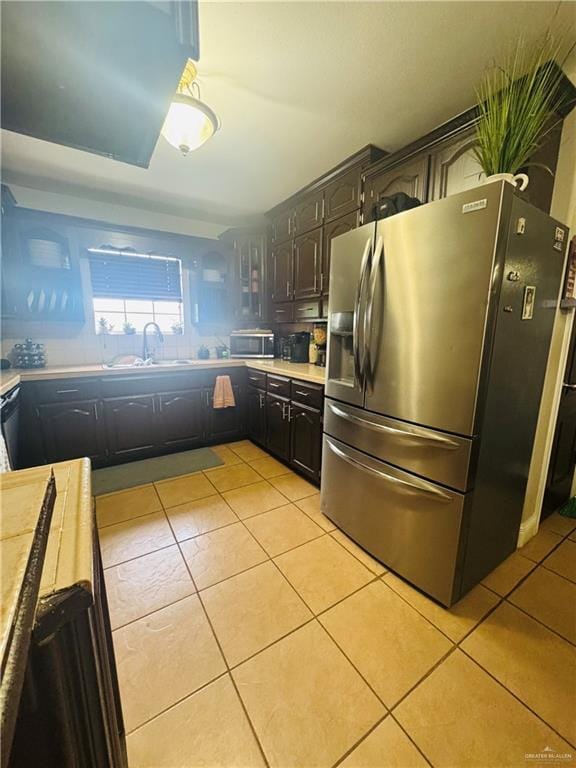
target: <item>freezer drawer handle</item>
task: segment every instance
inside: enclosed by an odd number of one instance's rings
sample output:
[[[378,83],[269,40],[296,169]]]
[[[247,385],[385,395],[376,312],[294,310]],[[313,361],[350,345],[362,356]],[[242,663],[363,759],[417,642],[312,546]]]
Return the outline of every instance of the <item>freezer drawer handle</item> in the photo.
[[[408,492],[417,492],[435,497],[435,500],[443,502],[451,502],[451,496],[427,485],[421,485],[417,483],[413,483],[400,479],[364,464],[353,458],[337,447],[327,438],[326,439],[331,450],[348,463],[355,467],[357,467],[363,471],[373,474],[387,481],[399,486],[401,490]]]
[[[377,431],[381,431],[406,437],[437,443],[447,450],[454,450],[460,448],[459,444],[447,438],[438,436],[415,432],[410,432],[384,425],[378,424],[346,412],[329,402],[328,404],[329,409],[338,416],[354,423],[360,424],[364,427]]]

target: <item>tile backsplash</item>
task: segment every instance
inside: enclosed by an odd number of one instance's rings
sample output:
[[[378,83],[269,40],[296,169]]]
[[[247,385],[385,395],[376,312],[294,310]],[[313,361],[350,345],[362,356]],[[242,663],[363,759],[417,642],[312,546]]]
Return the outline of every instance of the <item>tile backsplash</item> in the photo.
[[[33,340],[45,345],[47,366],[64,366],[98,364],[109,362],[116,356],[122,354],[142,354],[142,334],[126,335],[119,334],[99,335],[85,328],[78,336],[70,338],[47,338],[36,335],[32,336]],[[201,336],[192,329],[181,335],[165,335],[163,344],[158,343],[154,333],[148,335],[149,347],[155,350],[156,359],[197,359],[199,346],[204,345],[209,348],[211,358],[215,357],[214,347],[221,343],[228,344],[228,335],[217,336]],[[3,338],[1,344],[1,357],[11,359],[11,350],[15,344],[23,342],[26,335],[25,331],[20,337]]]

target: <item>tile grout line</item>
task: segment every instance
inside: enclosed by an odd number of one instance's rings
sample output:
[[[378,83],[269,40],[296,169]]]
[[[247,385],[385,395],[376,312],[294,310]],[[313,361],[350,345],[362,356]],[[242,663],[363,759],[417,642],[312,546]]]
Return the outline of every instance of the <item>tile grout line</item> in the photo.
[[[549,727],[563,739],[566,739],[536,713],[512,691],[511,691],[487,670],[484,670],[484,668],[464,650],[459,648],[460,644],[486,620],[502,603],[506,602],[524,613],[531,618],[535,620],[543,626],[556,634],[565,641],[570,643],[570,641],[563,637],[546,625],[541,622],[530,614],[509,601],[508,599],[517,588],[540,567],[545,567],[543,563],[545,559],[563,543],[573,532],[568,532],[562,536],[558,533],[561,537],[559,541],[553,549],[548,552],[540,561],[534,561],[529,558],[525,558],[533,563],[534,563],[534,568],[527,574],[504,596],[500,595],[485,585],[481,585],[497,596],[498,600],[496,604],[472,627],[470,629],[460,640],[456,642],[449,637],[431,621],[427,617],[420,613],[420,611],[412,605],[387,584],[387,586],[397,595],[407,603],[407,605],[417,612],[421,616],[452,643],[453,647],[431,668],[425,676],[418,681],[394,706],[394,707],[389,710],[383,702],[382,703],[386,710],[386,714],[354,745],[339,759],[335,765],[340,764],[350,752],[354,750],[363,741],[389,714],[393,719],[412,742],[421,754],[423,754],[416,743],[412,739],[409,733],[405,731],[394,715],[394,711],[402,702],[407,696],[413,692],[415,688],[419,686],[424,680],[458,648],[474,663],[482,669],[502,687],[537,717]],[[233,683],[249,722],[262,752],[263,754],[263,751],[252,723],[244,706],[238,690],[232,676],[231,671],[241,665],[258,655],[265,650],[274,645],[313,621],[316,620],[336,645],[341,652],[367,685],[372,692],[376,695],[379,701],[382,701],[379,697],[350,660],[343,650],[317,618],[322,615],[360,590],[377,580],[383,580],[387,573],[375,575],[373,579],[360,587],[360,588],[356,590],[317,614],[312,611],[312,618],[297,627],[285,635],[279,638],[269,645],[259,650],[254,654],[246,659],[243,660],[233,667],[230,667],[223,652],[213,627],[207,614],[203,603],[200,597],[200,590],[197,589],[195,582],[189,569],[185,558],[180,547],[180,542],[177,540],[167,515],[165,507],[162,511],[163,511],[167,519],[175,539],[181,555],[184,561],[191,578],[193,585],[196,589],[196,593],[198,596],[202,605],[204,612],[214,635],[215,639],[223,658],[228,672]],[[286,577],[275,562],[273,558],[285,553],[283,552],[271,557],[266,550],[263,548],[266,555],[267,555],[267,559],[241,572],[246,572],[246,570],[250,570],[268,561],[272,562],[292,589],[305,604],[306,603]],[[323,530],[323,533],[313,539],[311,539],[286,551],[291,551],[312,541],[322,538],[323,535],[331,535],[333,531],[327,531]],[[351,552],[348,550],[332,536],[331,536],[332,540],[336,541],[347,553],[353,557],[366,568],[370,570],[364,563]],[[245,528],[255,541],[261,546],[252,533],[244,523],[244,519],[252,519],[250,518],[246,518],[238,520],[243,523]],[[297,506],[296,502],[302,500],[307,497],[293,501],[285,497],[289,503]],[[239,574],[234,574],[216,583],[221,583]],[[216,489],[216,493],[227,503],[226,499],[223,497],[221,492]],[[188,698],[188,696],[192,695],[206,686],[201,686],[200,688],[183,698]],[[299,510],[303,512],[312,522],[316,522],[303,510]],[[567,581],[573,583],[568,579],[567,579],[560,574],[556,574]],[[205,685],[207,685],[223,676],[221,675]],[[154,551],[159,551],[168,547],[163,547]],[[271,511],[278,508],[278,507],[266,511]],[[240,460],[246,464],[248,463],[243,460]],[[265,513],[257,513],[257,515],[262,514],[266,514]],[[262,478],[267,481],[269,478]],[[203,591],[210,587],[205,587]],[[228,527],[226,526],[222,526],[219,528]],[[546,568],[549,572],[551,569]],[[243,488],[247,486],[239,486]],[[277,491],[283,495],[281,491]],[[211,529],[215,531],[219,529]],[[237,465],[229,465],[232,466],[239,466]],[[570,743],[567,738],[566,741]],[[191,538],[197,538],[196,537],[189,537]],[[131,559],[137,559],[136,557]],[[114,567],[113,565],[108,567]],[[185,597],[180,599],[186,599]],[[179,602],[178,600],[173,602]],[[121,626],[127,626],[126,624]],[[174,704],[170,706],[176,706]],[[159,715],[155,715],[156,718]],[[231,523],[230,525],[236,523]],[[210,531],[205,532],[209,533]],[[121,627],[116,628],[120,629]],[[122,564],[120,563],[116,565]],[[266,760],[265,755],[264,758]],[[274,486],[270,483],[274,487]]]
[[[502,688],[506,691],[541,722],[556,734],[559,738],[568,743],[571,747],[576,748],[576,743],[572,743],[568,737],[563,735],[541,715],[534,710],[516,693],[506,687],[503,682],[498,679],[493,673],[482,665],[478,660],[473,657],[463,647],[458,649],[471,661],[483,671],[491,678]]]
[[[239,702],[244,713],[265,765],[269,768],[269,763],[265,754],[263,747],[253,724],[231,673],[230,667],[227,659],[203,601],[199,592],[195,581],[187,561],[181,548],[179,542],[177,542],[179,551],[191,579],[204,614],[222,658],[229,678],[236,693]],[[164,509],[164,514],[172,530],[168,516]]]

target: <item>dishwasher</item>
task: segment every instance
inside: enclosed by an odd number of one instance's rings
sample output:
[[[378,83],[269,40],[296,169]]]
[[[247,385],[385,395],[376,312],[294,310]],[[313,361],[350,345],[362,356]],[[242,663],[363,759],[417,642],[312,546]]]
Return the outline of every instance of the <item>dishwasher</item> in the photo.
[[[19,422],[20,400],[20,387],[17,386],[0,397],[0,420],[2,433],[5,443],[11,469],[15,470],[19,468]]]

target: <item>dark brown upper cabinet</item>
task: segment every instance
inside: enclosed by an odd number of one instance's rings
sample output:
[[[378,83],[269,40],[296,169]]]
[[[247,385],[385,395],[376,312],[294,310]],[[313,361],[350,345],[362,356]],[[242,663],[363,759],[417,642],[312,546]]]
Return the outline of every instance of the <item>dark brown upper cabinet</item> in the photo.
[[[484,174],[474,154],[475,141],[474,136],[474,129],[465,132],[440,144],[432,153],[430,160],[430,179],[428,200],[435,200],[464,191],[480,184]]]
[[[74,232],[67,224],[66,217],[14,207],[6,213],[3,224],[10,236],[3,242],[2,265],[3,299],[2,315],[6,319],[11,318],[19,321],[56,322],[84,322],[84,311],[78,249]]]
[[[272,301],[276,303],[290,301],[293,297],[293,244],[291,241],[277,246],[272,250],[271,257],[271,289]]]
[[[429,172],[429,156],[426,152],[409,159],[390,169],[384,169],[366,174],[364,196],[365,194],[363,219],[364,223],[378,218],[378,205],[385,197],[402,192],[423,202],[427,201],[428,176]]]
[[[272,219],[271,228],[271,241],[274,243],[279,243],[284,242],[293,236],[293,210],[289,209],[281,212]]]
[[[324,217],[325,221],[330,221],[356,210],[360,207],[361,199],[361,175],[360,168],[354,168],[337,179],[327,186],[324,192]]]
[[[322,263],[320,287],[322,295],[326,296],[329,292],[330,262],[330,253],[332,240],[336,237],[358,227],[359,212],[355,210],[331,222],[327,222],[324,226],[323,231]]]
[[[319,192],[305,196],[294,208],[293,221],[293,234],[297,236],[301,235],[321,225],[323,218],[323,193]]]
[[[321,296],[322,243],[322,227],[318,228],[306,234],[296,238],[294,242],[293,260],[294,266],[294,299],[300,299]]]

